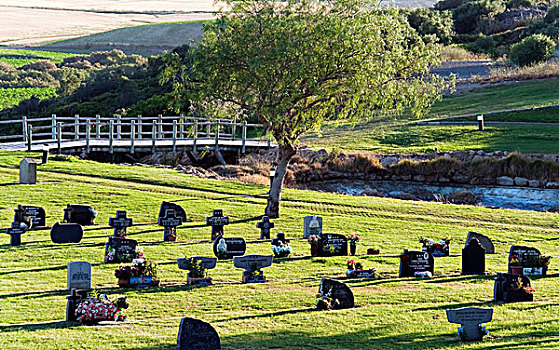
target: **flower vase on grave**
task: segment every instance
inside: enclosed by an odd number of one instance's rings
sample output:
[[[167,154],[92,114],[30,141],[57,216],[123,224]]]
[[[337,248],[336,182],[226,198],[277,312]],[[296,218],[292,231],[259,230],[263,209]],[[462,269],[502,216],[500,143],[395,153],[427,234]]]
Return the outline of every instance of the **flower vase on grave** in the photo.
[[[312,257],[318,256],[318,253],[319,249],[318,245],[311,245],[311,256],[314,256]]]
[[[129,279],[118,279],[118,284],[120,288],[125,288],[129,286],[130,284],[130,283]]]
[[[356,244],[350,244],[350,255],[354,256],[356,253]]]
[[[519,275],[523,275],[523,266],[510,266],[511,272],[513,274]]]

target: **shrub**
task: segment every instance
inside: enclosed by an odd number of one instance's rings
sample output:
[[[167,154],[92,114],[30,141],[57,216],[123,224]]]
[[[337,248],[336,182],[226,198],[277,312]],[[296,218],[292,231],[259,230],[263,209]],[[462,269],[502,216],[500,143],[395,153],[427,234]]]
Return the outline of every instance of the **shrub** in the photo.
[[[466,2],[454,10],[453,15],[454,23],[456,32],[460,34],[473,32],[482,18],[487,16],[499,14],[505,10],[505,6],[501,0],[476,0],[478,1]]]
[[[451,42],[451,33],[453,25],[451,13],[448,11],[436,11],[424,8],[415,9],[407,11],[407,19],[411,27],[415,29],[425,42],[429,36],[435,36],[440,43],[447,44]]]
[[[522,40],[522,41],[511,46],[509,57],[510,61],[520,66],[528,66],[548,60],[555,50],[555,44],[551,38],[541,34],[536,34]]]

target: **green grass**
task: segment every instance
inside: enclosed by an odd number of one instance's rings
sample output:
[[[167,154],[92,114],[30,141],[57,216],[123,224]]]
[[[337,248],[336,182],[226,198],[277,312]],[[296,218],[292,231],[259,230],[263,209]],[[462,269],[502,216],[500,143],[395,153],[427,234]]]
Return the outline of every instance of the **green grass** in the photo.
[[[17,105],[22,101],[31,98],[33,95],[41,100],[50,98],[56,96],[56,88],[48,88],[50,87],[40,88],[34,87],[32,88],[0,88],[0,110],[6,108]]]
[[[176,267],[176,258],[195,255],[213,256],[209,240],[210,229],[203,224],[213,208],[222,208],[232,223],[225,228],[226,236],[243,236],[248,242],[247,254],[269,254],[270,243],[258,241],[259,231],[255,225],[265,206],[265,186],[201,179],[177,173],[170,169],[102,164],[86,161],[52,161],[39,167],[38,185],[18,185],[17,163],[24,153],[0,152],[0,224],[6,228],[11,222],[16,204],[42,205],[46,210],[48,225],[62,219],[65,203],[88,203],[98,211],[97,225],[86,228],[81,244],[56,245],[51,242],[48,231],[30,231],[22,236],[23,246],[10,249],[8,235],[0,236],[0,344],[3,349],[174,349],[180,318],[186,316],[199,318],[211,323],[220,335],[224,349],[539,349],[559,348],[557,262],[552,260],[548,278],[533,278],[536,302],[504,305],[492,303],[493,276],[460,276],[460,251],[469,229],[489,235],[495,243],[497,254],[486,257],[489,273],[506,270],[507,252],[511,244],[523,244],[537,247],[546,255],[559,256],[557,214],[428,203],[368,197],[357,197],[288,189],[283,194],[282,215],[272,232],[284,232],[292,240],[293,258],[280,259],[264,271],[269,283],[256,285],[240,285],[241,270],[234,268],[231,261],[221,261],[210,273],[216,284],[206,288],[192,288],[185,285],[185,273]],[[310,247],[301,237],[303,217],[312,213],[323,216],[325,232],[348,234],[356,233],[364,237],[357,254],[369,247],[381,248],[381,255],[357,257],[367,267],[376,267],[382,276],[376,280],[345,280],[355,293],[357,308],[327,312],[314,312],[315,294],[322,276],[343,278],[346,257],[309,258]],[[129,301],[128,321],[120,326],[84,327],[65,324],[66,264],[77,259],[93,263],[93,286],[111,295],[125,294]],[[106,224],[117,210],[126,210],[137,225],[129,229],[129,237],[139,241],[147,255],[159,264],[162,287],[136,291],[118,289],[113,272],[117,265],[103,265],[103,245],[113,230]],[[434,279],[398,278],[398,256],[404,248],[419,249],[418,235],[436,238],[452,235],[451,257],[436,258]],[[456,325],[446,322],[445,309],[465,306],[494,307],[494,321],[488,324],[489,336],[482,343],[462,344],[456,340]],[[189,221],[179,228],[178,243],[163,243],[163,229],[154,224],[162,200],[178,202],[187,212]]]
[[[69,57],[77,55],[73,53],[66,53],[51,51],[30,50],[14,49],[4,49],[0,48],[0,60],[17,68],[40,60],[50,60],[51,62],[58,63],[62,62],[63,59]]]

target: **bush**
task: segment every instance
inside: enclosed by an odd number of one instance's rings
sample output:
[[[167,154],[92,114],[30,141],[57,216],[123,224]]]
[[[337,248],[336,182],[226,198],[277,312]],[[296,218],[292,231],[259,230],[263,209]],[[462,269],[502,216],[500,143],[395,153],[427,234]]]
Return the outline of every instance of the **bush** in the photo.
[[[453,15],[454,23],[456,32],[460,34],[466,33],[470,33],[476,30],[477,26],[481,19],[487,16],[499,14],[505,10],[505,6],[501,0],[478,0],[475,1],[464,3],[454,10]]]
[[[445,44],[450,43],[453,24],[451,13],[448,11],[436,11],[424,8],[415,9],[407,11],[407,19],[411,27],[414,28],[417,32],[425,41],[427,36],[432,35],[436,36],[438,38],[438,42]]]
[[[555,49],[555,44],[551,38],[541,34],[536,34],[522,40],[522,41],[511,46],[509,57],[510,61],[520,66],[529,66],[540,62],[547,61],[553,53]]]

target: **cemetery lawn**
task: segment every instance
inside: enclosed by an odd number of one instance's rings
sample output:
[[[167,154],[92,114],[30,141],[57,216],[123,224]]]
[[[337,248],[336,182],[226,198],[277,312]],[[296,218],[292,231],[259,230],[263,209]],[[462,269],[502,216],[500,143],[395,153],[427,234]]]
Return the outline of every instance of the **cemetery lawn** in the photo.
[[[243,236],[247,241],[247,254],[271,254],[270,243],[257,240],[259,232],[255,225],[264,211],[266,186],[202,179],[178,173],[171,169],[104,164],[78,160],[54,161],[39,166],[38,185],[19,185],[16,166],[24,154],[1,151],[0,156],[0,224],[9,227],[17,204],[38,205],[46,209],[48,226],[61,220],[66,203],[91,205],[98,213],[95,226],[86,227],[83,240],[78,244],[52,244],[48,230],[31,231],[23,235],[21,247],[10,248],[8,235],[0,235],[0,349],[175,349],[180,318],[187,316],[210,322],[220,335],[223,349],[559,349],[559,247],[557,214],[366,197],[357,197],[297,190],[284,190],[281,216],[271,234],[284,231],[294,250],[293,257],[275,260],[272,266],[264,270],[269,283],[240,285],[242,271],[233,267],[232,261],[219,261],[216,269],[210,271],[215,286],[194,288],[185,285],[185,272],[177,268],[176,258],[196,255],[213,256],[209,228],[204,225],[213,208],[221,208],[233,223],[225,227],[226,237]],[[129,297],[128,321],[117,326],[81,326],[64,322],[66,302],[66,264],[78,260],[92,262],[92,286],[112,297],[120,294]],[[125,210],[137,225],[129,229],[129,237],[138,240],[147,256],[158,264],[162,287],[142,290],[118,289],[113,272],[118,265],[103,265],[104,243],[113,231],[107,224],[117,210]],[[513,243],[532,246],[553,257],[547,278],[531,278],[536,291],[534,303],[501,304],[492,302],[494,274],[507,268],[507,252]],[[374,280],[345,279],[346,257],[310,258],[310,247],[302,238],[303,216],[316,213],[324,218],[324,232],[360,235],[364,239],[357,248],[358,260],[366,267],[376,267],[382,278]],[[435,276],[431,279],[398,278],[399,255],[404,248],[420,250],[419,235],[436,239],[452,236],[451,257],[435,258]],[[486,325],[490,334],[481,343],[461,344],[456,337],[457,325],[446,322],[445,309],[468,306],[494,307],[494,321]],[[487,276],[461,276],[461,248],[470,229],[493,238],[497,254],[486,256]],[[316,293],[322,276],[337,278],[347,283],[355,294],[356,308],[325,312],[314,311]],[[178,243],[163,243],[163,228],[154,225],[162,200],[177,202],[186,210],[189,221],[178,229]],[[379,248],[379,256],[364,256],[365,248]]]

